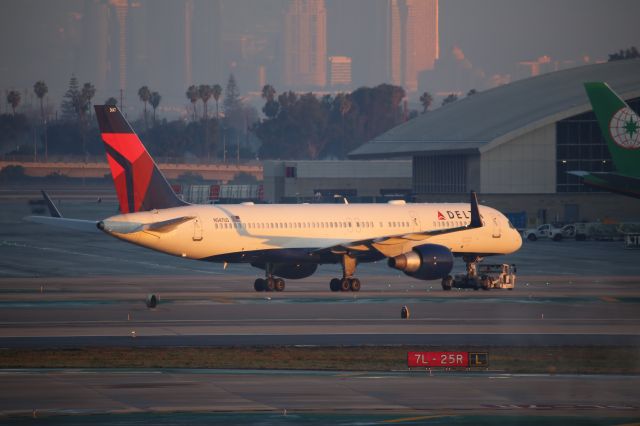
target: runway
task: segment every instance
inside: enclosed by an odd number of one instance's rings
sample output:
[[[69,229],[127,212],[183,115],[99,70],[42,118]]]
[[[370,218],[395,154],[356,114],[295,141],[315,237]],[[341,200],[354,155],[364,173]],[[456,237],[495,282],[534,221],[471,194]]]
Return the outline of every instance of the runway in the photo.
[[[359,424],[383,423],[387,420],[428,416],[467,416],[473,414],[493,415],[500,414],[536,416],[566,415],[591,418],[596,424],[599,417],[628,416],[638,418],[637,378],[625,376],[568,376],[508,375],[477,373],[440,373],[430,376],[424,372],[400,373],[363,373],[341,372],[202,370],[174,370],[17,370],[0,372],[0,378],[5,386],[14,392],[0,392],[0,415],[33,415],[42,417],[58,414],[70,415],[187,412],[246,412],[287,414],[292,415],[313,412],[327,413],[328,418],[347,412],[360,412]],[[374,422],[364,421],[373,413],[383,416]]]

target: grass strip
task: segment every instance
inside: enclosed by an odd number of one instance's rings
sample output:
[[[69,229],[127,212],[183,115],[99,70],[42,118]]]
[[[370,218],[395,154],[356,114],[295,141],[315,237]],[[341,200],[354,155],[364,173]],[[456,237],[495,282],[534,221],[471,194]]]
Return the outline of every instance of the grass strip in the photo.
[[[407,370],[407,351],[464,351],[489,353],[489,370],[512,373],[591,374],[640,374],[640,347],[426,347],[422,346],[342,347],[262,347],[197,347],[139,348],[121,347],[99,348],[0,349],[0,368],[185,368],[228,369],[267,369],[375,371]]]

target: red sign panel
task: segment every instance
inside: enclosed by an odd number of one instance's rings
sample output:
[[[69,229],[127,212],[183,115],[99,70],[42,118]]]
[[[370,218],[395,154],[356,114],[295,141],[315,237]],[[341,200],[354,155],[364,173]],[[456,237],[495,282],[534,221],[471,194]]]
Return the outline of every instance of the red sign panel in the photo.
[[[407,359],[408,367],[420,367],[424,368],[435,367],[469,367],[469,352],[408,352],[408,357]]]

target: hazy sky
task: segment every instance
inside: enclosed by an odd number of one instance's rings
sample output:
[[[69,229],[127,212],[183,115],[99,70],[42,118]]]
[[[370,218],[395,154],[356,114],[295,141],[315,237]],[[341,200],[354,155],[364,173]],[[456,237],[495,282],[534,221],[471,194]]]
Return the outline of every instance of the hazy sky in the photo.
[[[608,53],[634,45],[640,47],[640,0],[440,0],[440,48],[443,53],[455,46],[459,47],[473,66],[491,74],[513,74],[516,62],[548,55],[555,60],[577,60],[588,54],[592,61],[606,60]],[[82,10],[83,0],[2,0],[0,18],[0,90],[31,88],[36,80],[45,78],[54,96],[64,91],[74,66],[71,59],[77,46],[65,45],[65,36],[58,31],[75,19],[73,11]],[[381,83],[374,55],[382,52],[376,45],[381,29],[368,19],[372,5],[385,0],[326,0],[327,10],[328,55],[353,55],[354,87]],[[223,9],[222,32],[224,38],[261,33],[276,39],[282,24],[281,15],[288,0],[222,0]],[[239,81],[240,89],[254,90],[255,81],[245,77]],[[272,60],[273,65],[281,62],[281,48],[274,42]],[[184,89],[181,81],[176,81],[176,88],[159,88],[160,91],[181,93]],[[166,57],[166,63],[180,62],[181,58]],[[81,76],[82,81],[93,80],[93,76]],[[269,80],[276,78],[273,66]]]

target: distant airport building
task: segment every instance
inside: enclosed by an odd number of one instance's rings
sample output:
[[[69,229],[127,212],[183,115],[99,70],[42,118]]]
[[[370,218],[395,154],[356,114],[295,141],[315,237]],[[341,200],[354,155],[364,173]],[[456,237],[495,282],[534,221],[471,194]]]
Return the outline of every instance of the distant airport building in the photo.
[[[352,81],[352,60],[350,57],[342,56],[331,56],[329,59],[329,63],[330,85],[333,87],[343,87],[350,86]]]
[[[408,92],[416,92],[418,88],[418,76],[423,71],[433,69],[435,61],[439,55],[438,0],[389,0],[388,23],[389,62],[391,82],[396,85],[403,86]]]
[[[518,81],[467,97],[418,117],[394,128],[352,151],[348,157],[355,159],[374,159],[411,158],[413,163],[412,190],[418,200],[463,200],[471,189],[477,190],[485,202],[508,212],[525,212],[529,226],[537,222],[593,220],[640,220],[640,200],[594,190],[582,185],[578,177],[570,175],[566,171],[611,171],[614,166],[583,86],[584,81],[605,81],[636,110],[640,112],[640,60],[626,60],[573,68]]]
[[[283,82],[287,87],[296,89],[311,88],[325,88],[326,82],[326,9],[324,0],[290,0],[284,16],[284,50],[283,54],[284,60],[284,71]]]
[[[324,202],[341,201],[344,196],[352,202],[378,202],[393,199],[408,199],[411,194],[411,160],[341,161],[283,161],[273,160],[263,162],[264,188],[264,201],[275,203],[286,202]]]

